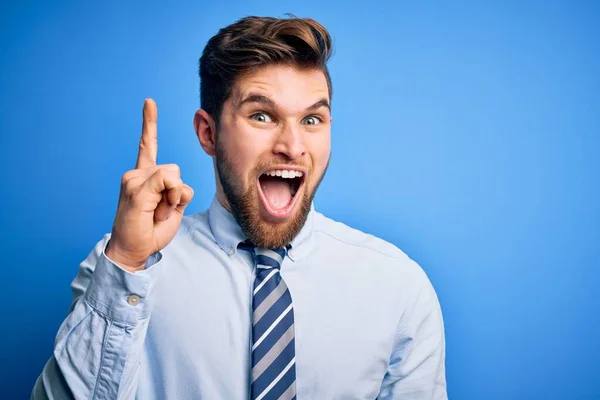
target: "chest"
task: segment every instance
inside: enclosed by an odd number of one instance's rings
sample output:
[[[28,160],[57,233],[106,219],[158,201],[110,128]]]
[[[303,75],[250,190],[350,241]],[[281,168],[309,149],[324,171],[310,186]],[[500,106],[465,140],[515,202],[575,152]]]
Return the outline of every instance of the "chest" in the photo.
[[[198,266],[172,264],[169,273],[160,283],[146,338],[144,364],[140,370],[158,385],[153,390],[171,398],[175,391],[177,398],[186,398],[188,391],[182,393],[180,388],[184,387],[207,398],[246,398],[249,388],[249,380],[251,345],[252,291],[254,279],[253,267],[242,259],[232,265],[225,265],[217,261]],[[368,274],[339,265],[303,263],[287,269],[283,268],[281,275],[292,293],[295,328],[297,389],[299,398],[358,399],[375,398],[387,369],[397,321],[388,292],[375,290],[378,283]]]

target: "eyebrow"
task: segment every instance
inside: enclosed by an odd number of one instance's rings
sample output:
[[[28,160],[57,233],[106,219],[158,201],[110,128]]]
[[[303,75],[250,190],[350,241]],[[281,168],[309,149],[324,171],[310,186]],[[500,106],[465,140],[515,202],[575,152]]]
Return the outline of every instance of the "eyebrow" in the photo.
[[[331,113],[331,108],[328,100],[326,99],[322,99],[312,105],[305,110],[308,111],[313,111],[318,109],[322,107],[326,107]]]
[[[241,108],[244,104],[251,103],[257,103],[274,108],[278,108],[276,104],[273,100],[266,96],[252,93],[251,93],[238,103],[238,108]],[[324,98],[315,103],[308,107],[307,107],[305,111],[313,111],[318,109],[322,107],[326,107],[331,113],[331,108],[328,100]]]

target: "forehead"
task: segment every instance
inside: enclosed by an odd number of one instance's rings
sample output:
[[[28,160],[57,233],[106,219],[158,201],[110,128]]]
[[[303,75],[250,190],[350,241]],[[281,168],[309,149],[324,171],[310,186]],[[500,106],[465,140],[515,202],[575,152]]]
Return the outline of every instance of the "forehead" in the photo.
[[[263,95],[268,97],[281,107],[292,109],[303,109],[319,100],[324,99],[330,101],[327,80],[323,71],[319,70],[305,70],[287,66],[275,66],[263,67],[243,75],[237,80],[232,89],[232,100],[235,108],[245,98],[251,94]]]

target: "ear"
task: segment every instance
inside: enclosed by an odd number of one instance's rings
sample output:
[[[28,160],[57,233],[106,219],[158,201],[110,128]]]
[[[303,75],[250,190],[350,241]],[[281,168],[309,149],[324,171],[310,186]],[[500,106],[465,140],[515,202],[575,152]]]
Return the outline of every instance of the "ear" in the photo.
[[[199,109],[195,114],[194,119],[194,126],[199,142],[206,153],[210,156],[215,156],[216,152],[216,127],[215,122],[211,116],[203,109]]]

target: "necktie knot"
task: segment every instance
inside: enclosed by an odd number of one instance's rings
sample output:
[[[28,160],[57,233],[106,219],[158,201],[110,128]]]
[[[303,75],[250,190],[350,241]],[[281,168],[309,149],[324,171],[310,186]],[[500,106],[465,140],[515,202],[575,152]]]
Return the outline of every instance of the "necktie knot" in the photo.
[[[268,249],[255,247],[254,250],[256,264],[258,269],[280,269],[285,253],[285,249],[282,248],[278,249]]]
[[[246,250],[254,254],[254,257],[256,262],[257,268],[262,269],[280,269],[282,263],[286,253],[286,248],[277,248],[273,249],[261,248],[256,246],[248,242],[244,242],[239,245],[240,249]]]

